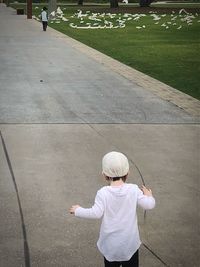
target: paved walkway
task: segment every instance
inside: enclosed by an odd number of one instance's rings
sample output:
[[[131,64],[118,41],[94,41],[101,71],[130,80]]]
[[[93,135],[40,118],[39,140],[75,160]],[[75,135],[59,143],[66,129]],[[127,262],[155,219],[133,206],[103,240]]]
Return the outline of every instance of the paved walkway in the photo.
[[[144,223],[143,211],[138,210],[140,228],[143,244],[140,251],[141,267],[182,266],[199,266],[198,254],[199,245],[198,226],[199,216],[197,204],[199,200],[199,134],[198,114],[199,101],[185,95],[94,50],[49,28],[47,32],[42,32],[41,25],[33,20],[27,20],[25,16],[19,16],[10,8],[0,5],[0,131],[1,135],[0,152],[0,212],[1,216],[0,237],[0,266],[5,267],[27,266],[42,267],[57,266],[66,267],[98,267],[103,266],[102,258],[96,247],[100,222],[74,218],[66,212],[72,204],[79,203],[86,207],[91,206],[96,192],[104,183],[101,177],[101,158],[107,151],[116,150],[124,152],[129,157],[131,170],[129,181],[141,185],[142,181],[138,169],[142,174],[147,185],[151,186],[157,200],[157,207],[148,213]]]

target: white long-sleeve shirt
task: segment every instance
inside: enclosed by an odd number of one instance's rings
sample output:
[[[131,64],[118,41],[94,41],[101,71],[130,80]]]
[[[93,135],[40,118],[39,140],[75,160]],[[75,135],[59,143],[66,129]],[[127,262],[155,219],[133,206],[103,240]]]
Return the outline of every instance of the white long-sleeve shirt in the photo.
[[[138,249],[141,243],[139,235],[136,210],[137,204],[146,210],[154,208],[155,204],[155,200],[153,197],[144,195],[137,185],[124,183],[122,186],[106,186],[100,189],[97,193],[93,207],[87,209],[80,207],[75,210],[75,216],[83,218],[91,218],[96,219],[102,217],[102,223],[101,225],[99,239],[97,243],[98,248],[105,258],[109,261],[128,261]]]
[[[44,10],[41,12],[41,20],[45,22],[49,21],[48,20],[47,12]]]

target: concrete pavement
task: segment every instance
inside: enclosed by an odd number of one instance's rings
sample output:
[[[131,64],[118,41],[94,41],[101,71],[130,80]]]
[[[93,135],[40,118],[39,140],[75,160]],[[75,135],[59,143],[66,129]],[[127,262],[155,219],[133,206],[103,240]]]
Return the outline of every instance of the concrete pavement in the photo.
[[[1,130],[5,140],[17,183],[23,209],[32,266],[102,266],[102,260],[95,246],[99,230],[99,222],[77,219],[68,214],[67,210],[72,204],[79,203],[86,207],[92,205],[96,191],[105,184],[101,177],[101,156],[111,150],[122,151],[128,155],[131,165],[129,182],[134,182],[141,185],[141,180],[138,172],[133,162],[139,167],[147,185],[151,186],[157,200],[157,206],[153,211],[147,212],[146,222],[144,224],[143,211],[139,210],[139,218],[142,240],[169,266],[198,266],[198,245],[199,239],[198,232],[199,212],[198,214],[199,192],[198,182],[199,174],[197,141],[199,130],[198,126],[194,125],[187,126],[181,125],[121,125],[117,124],[111,125],[89,125],[85,124],[77,125],[61,125],[49,124],[47,125],[2,125]],[[142,246],[141,253],[141,266],[165,266]],[[11,233],[15,230],[11,228],[14,220],[8,220],[8,216],[4,216],[2,227],[10,229]],[[1,151],[1,158],[4,162],[2,171],[7,172],[7,167],[3,151]],[[8,265],[2,266],[14,266],[9,262],[13,257],[12,253],[7,260]],[[6,235],[8,244],[13,244],[13,239]],[[9,203],[14,203],[12,199],[2,198],[3,204],[8,199]],[[18,211],[16,207],[8,210],[11,214]],[[23,251],[21,251],[21,261],[23,264]],[[20,232],[20,222],[17,230]],[[7,179],[11,180],[8,174]],[[4,208],[3,213],[7,214]]]
[[[115,65],[111,63],[104,64],[105,59],[101,57],[101,64],[88,55],[89,51],[85,49],[85,46],[81,45],[73,47],[71,39],[52,29],[48,28],[47,32],[43,32],[39,22],[32,20],[26,20],[26,16],[16,16],[11,9],[11,14],[1,15],[0,34],[1,38],[0,57],[1,62],[0,69],[1,88],[5,89],[1,93],[0,104],[1,110],[0,123],[7,123],[115,123],[189,123],[198,121],[198,118],[193,117],[169,101],[166,101],[140,86],[135,82],[123,76],[110,68]],[[196,99],[190,98],[189,104],[192,100],[192,106],[196,105]],[[146,79],[147,84],[153,79]],[[189,97],[182,94],[182,96]]]
[[[92,205],[96,191],[105,184],[101,177],[101,158],[107,151],[116,150],[124,152],[129,157],[131,168],[129,181],[141,185],[141,178],[137,167],[144,177],[146,184],[151,186],[157,201],[157,207],[148,213],[144,222],[143,211],[138,210],[141,238],[145,245],[141,245],[140,256],[141,267],[181,266],[186,267],[194,267],[199,265],[199,206],[199,120],[197,111],[199,102],[170,88],[167,94],[171,101],[165,99],[166,95],[159,95],[158,88],[161,84],[137,72],[130,79],[130,70],[122,64],[114,65],[111,59],[49,28],[47,32],[43,33],[40,24],[23,16],[17,16],[13,10],[0,4],[0,129],[2,136],[0,148],[0,210],[1,216],[0,239],[0,266],[5,267],[27,266],[42,267],[52,266],[83,267],[103,267],[103,260],[96,247],[100,222],[91,220],[80,220],[68,214],[67,210],[73,204],[79,203],[86,207]],[[180,97],[183,104],[183,108],[179,108]],[[192,108],[188,103],[193,101]],[[116,66],[121,66],[120,71]],[[28,247],[24,246],[24,240]]]

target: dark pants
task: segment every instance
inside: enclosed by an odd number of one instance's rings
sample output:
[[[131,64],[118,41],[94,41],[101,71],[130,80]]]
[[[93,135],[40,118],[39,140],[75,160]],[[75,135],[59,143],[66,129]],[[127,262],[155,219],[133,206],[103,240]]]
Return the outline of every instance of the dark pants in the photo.
[[[133,255],[129,261],[115,262],[110,262],[105,259],[107,258],[104,258],[104,261],[105,267],[121,267],[119,266],[126,267],[139,267],[139,254],[138,250],[137,250],[134,255]]]
[[[43,27],[43,31],[46,31],[47,27],[47,21],[42,21]]]

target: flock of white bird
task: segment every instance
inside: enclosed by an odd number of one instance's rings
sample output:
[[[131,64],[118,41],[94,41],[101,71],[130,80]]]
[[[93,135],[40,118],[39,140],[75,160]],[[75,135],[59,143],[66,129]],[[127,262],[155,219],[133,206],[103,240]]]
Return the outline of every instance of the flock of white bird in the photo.
[[[53,11],[50,15],[50,23],[61,23],[62,21],[66,23],[71,27],[77,29],[109,29],[124,28],[129,21],[135,22],[135,27],[139,30],[147,28],[152,25],[144,25],[144,20],[143,22],[141,18],[149,16],[152,18],[153,24],[157,25],[165,29],[169,29],[170,27],[174,27],[178,30],[185,26],[191,26],[194,21],[200,22],[198,13],[195,14],[189,13],[184,9],[181,9],[178,14],[173,11],[170,15],[164,14],[158,14],[154,11],[150,11],[149,14],[131,14],[127,13],[123,14],[103,13],[93,13],[89,11],[83,12],[82,10],[78,10],[75,14],[67,18],[66,18],[63,11],[67,8],[62,9],[59,6],[56,11]],[[38,17],[33,17],[37,20],[41,19]]]

